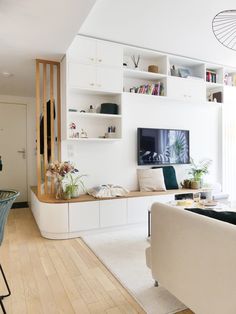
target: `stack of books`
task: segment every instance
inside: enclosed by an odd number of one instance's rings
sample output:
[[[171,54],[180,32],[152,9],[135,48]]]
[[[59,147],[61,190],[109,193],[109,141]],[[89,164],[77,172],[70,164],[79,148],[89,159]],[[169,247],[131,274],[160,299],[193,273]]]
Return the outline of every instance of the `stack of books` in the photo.
[[[162,82],[159,82],[155,84],[149,84],[138,86],[140,87],[130,89],[130,92],[132,92],[151,95],[163,96],[164,94],[164,87]]]
[[[216,83],[216,79],[217,75],[216,71],[212,70],[207,70],[206,73],[206,80],[207,82]]]

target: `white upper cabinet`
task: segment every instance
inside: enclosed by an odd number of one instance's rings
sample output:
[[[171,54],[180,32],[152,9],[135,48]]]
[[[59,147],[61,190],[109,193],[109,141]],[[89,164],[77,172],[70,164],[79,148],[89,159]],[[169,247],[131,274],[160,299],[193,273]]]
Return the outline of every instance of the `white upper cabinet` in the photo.
[[[123,52],[122,46],[118,44],[113,43],[89,38],[81,37],[77,36],[74,40],[70,47],[68,51],[69,62],[75,63],[90,64],[101,66],[119,67],[122,68]]]
[[[101,41],[97,41],[97,64],[100,65],[105,66],[118,67],[122,68],[123,60],[123,50],[121,46],[120,45],[109,42]]]
[[[167,96],[171,98],[179,100],[196,101],[205,101],[206,98],[205,93],[205,84],[204,80],[200,79],[182,78],[176,77],[172,76],[174,77],[168,77],[167,84]]]
[[[69,86],[75,88],[90,89],[94,89],[96,86],[96,68],[95,68],[91,65],[78,64],[74,63],[69,63]]]
[[[106,91],[106,90],[112,92],[118,92],[116,93],[122,92],[123,84],[122,85],[123,79],[123,73],[122,69],[103,67],[97,67],[97,72],[96,70],[97,75],[96,84],[95,88],[99,90]]]
[[[96,40],[90,39],[91,38],[80,37],[76,36],[76,37],[72,43],[68,51],[68,57],[69,61],[74,63],[91,64],[95,64],[96,60]]]

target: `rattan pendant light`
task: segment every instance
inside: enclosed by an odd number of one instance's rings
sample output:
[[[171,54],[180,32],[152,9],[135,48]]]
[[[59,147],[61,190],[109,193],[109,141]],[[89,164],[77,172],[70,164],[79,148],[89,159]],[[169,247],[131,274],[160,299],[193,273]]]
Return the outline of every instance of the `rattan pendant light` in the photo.
[[[234,50],[236,50],[236,10],[226,10],[218,13],[214,18],[212,22],[212,26],[213,32],[218,41],[223,45],[228,48]]]

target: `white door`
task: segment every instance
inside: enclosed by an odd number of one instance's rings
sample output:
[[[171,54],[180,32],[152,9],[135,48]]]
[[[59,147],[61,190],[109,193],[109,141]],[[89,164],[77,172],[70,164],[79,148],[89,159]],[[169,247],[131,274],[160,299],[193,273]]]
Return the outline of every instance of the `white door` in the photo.
[[[13,104],[7,103],[0,103],[0,155],[2,159],[3,168],[0,174],[0,189],[12,189],[16,190],[20,192],[20,196],[17,198],[17,202],[27,202],[27,183],[26,150],[26,127],[27,123],[26,116],[26,105]]]

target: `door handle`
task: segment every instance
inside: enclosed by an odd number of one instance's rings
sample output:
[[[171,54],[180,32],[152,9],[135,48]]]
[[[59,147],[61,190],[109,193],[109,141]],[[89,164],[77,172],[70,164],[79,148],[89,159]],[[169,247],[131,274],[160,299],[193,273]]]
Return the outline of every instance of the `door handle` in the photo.
[[[25,159],[26,157],[26,152],[24,148],[22,150],[18,150],[17,152],[22,154],[22,158]]]

